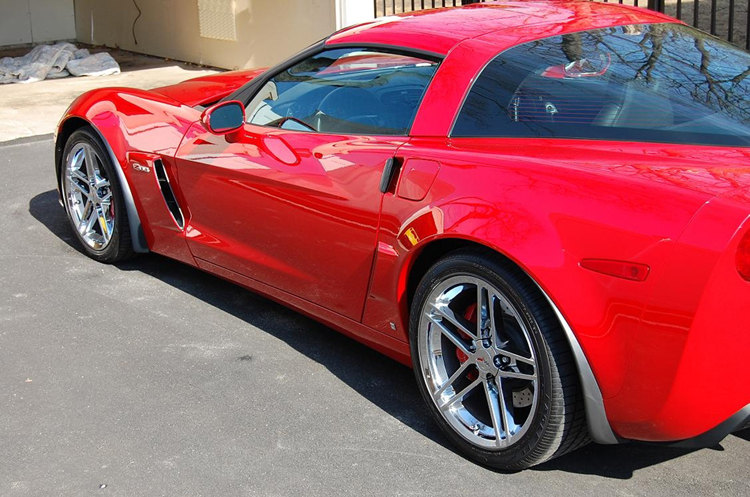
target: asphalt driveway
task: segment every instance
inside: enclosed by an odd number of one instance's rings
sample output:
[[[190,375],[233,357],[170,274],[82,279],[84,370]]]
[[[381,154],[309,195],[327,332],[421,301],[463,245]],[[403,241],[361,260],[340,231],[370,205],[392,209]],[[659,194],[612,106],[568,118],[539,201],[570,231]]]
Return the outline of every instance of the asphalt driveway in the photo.
[[[114,266],[100,265],[79,253],[54,190],[50,136],[0,145],[0,390],[0,495],[361,495],[750,495],[750,431],[731,436],[715,449],[691,451],[636,444],[614,447],[590,446],[540,467],[517,474],[502,474],[482,468],[455,454],[424,411],[410,370],[277,304],[218,279],[153,254]]]

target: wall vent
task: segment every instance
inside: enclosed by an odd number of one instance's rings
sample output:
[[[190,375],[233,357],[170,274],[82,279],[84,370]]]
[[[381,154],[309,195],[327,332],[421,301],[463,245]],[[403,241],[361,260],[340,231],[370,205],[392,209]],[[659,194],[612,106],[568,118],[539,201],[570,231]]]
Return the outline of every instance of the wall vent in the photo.
[[[235,0],[198,0],[199,24],[200,36],[207,38],[230,41],[237,41],[237,37],[235,17]]]

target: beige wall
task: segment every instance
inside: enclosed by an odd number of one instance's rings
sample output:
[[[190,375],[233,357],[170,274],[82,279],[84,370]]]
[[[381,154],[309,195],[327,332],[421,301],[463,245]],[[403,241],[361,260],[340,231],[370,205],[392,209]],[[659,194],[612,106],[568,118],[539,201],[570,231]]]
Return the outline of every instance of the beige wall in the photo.
[[[336,29],[335,0],[235,0],[235,14],[237,41],[225,41],[201,37],[199,29],[198,0],[136,0],[143,13],[136,25],[137,46],[132,35],[133,22],[138,13],[131,0],[75,0],[76,33],[79,42],[104,45],[139,52],[230,69],[270,66],[329,34]]]
[[[0,46],[7,46],[65,40],[73,40],[76,36],[74,21],[74,0],[0,0]]]

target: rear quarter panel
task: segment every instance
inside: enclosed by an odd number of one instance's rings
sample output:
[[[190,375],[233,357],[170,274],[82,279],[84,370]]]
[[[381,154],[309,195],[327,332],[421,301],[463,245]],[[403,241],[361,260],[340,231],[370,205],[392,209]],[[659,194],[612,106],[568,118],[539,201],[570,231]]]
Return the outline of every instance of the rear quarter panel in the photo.
[[[390,193],[384,197],[378,256],[364,323],[387,333],[393,315],[402,318],[390,332],[407,340],[408,310],[406,279],[415,259],[426,246],[437,240],[453,238],[473,241],[495,250],[517,263],[549,294],[575,332],[598,381],[606,404],[620,393],[635,353],[639,362],[654,356],[654,351],[633,348],[645,310],[657,282],[666,278],[666,262],[694,214],[715,195],[733,190],[745,175],[749,159],[742,151],[721,148],[563,140],[483,139],[441,139],[415,138],[398,152],[405,158],[428,158],[440,161],[438,177],[424,201],[415,202]],[[645,282],[628,281],[585,270],[578,265],[584,257],[644,263],[652,269]],[[683,287],[671,286],[676,298],[700,290],[701,281],[682,280]],[[610,404],[614,411],[632,403],[642,392],[637,392]],[[662,378],[650,378],[659,388],[667,388],[674,374],[664,374]],[[649,399],[664,404],[668,390]],[[679,347],[669,353],[680,355]],[[642,406],[644,413],[652,407]]]
[[[750,229],[750,188],[740,188],[713,198],[692,218],[656,281],[633,342],[633,352],[621,390],[609,403],[612,422],[623,436],[634,439],[660,441],[693,438],[715,427],[750,403],[750,385],[747,380],[747,363],[750,356],[750,283],[740,277],[735,260],[739,242]]]

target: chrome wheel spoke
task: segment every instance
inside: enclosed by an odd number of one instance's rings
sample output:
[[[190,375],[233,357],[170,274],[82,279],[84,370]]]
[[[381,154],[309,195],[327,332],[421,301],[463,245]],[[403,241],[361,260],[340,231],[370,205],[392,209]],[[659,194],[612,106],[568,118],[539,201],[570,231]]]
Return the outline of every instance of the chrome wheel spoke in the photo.
[[[78,180],[84,184],[88,184],[88,177],[79,169],[73,169],[70,173],[70,179],[73,180]]]
[[[483,285],[477,285],[477,335],[479,338],[488,339],[490,338],[490,332],[492,325],[492,321],[490,313],[490,304],[491,298],[487,288]]]
[[[468,345],[464,342],[465,341],[454,332],[445,326],[445,325],[441,320],[437,319],[429,314],[425,314],[431,322],[438,327],[442,334],[446,336],[450,341],[466,355],[471,355],[472,353]]]
[[[537,378],[536,373],[529,374],[510,370],[498,370],[498,376],[502,378],[510,378],[531,381],[535,381]]]
[[[71,162],[69,166],[69,171],[75,171],[79,173],[84,164],[85,156],[85,152],[82,147],[76,152],[72,154],[71,153],[72,157]],[[88,181],[87,177],[84,176],[85,180]]]
[[[447,410],[457,402],[465,397],[484,380],[478,378],[458,393],[454,395],[439,405],[440,410]]]
[[[470,362],[466,361],[453,373],[449,379],[445,381],[433,395],[438,402],[446,389],[452,386],[455,381],[465,373],[468,368],[471,364]]]
[[[109,188],[110,184],[108,180],[98,175],[100,171],[97,171],[97,175],[95,187],[98,189],[103,188]]]
[[[92,230],[97,221],[96,210],[93,206],[93,202],[89,202],[86,207],[82,216],[80,222],[78,226],[78,230],[81,236],[87,236]]]
[[[88,145],[84,145],[84,161],[86,169],[87,177],[90,184],[96,184],[97,175],[98,169],[96,163],[96,156],[94,153],[92,148]]]
[[[492,421],[495,434],[495,446],[500,447],[507,445],[510,440],[510,432],[509,432],[504,403],[502,396],[502,390],[498,391],[496,386],[489,380],[484,381],[484,389]]]
[[[89,193],[88,189],[85,188],[79,184],[79,182],[73,179],[70,179],[69,182],[70,186],[79,193],[85,197],[89,197]]]
[[[448,306],[446,303],[430,303],[432,309],[442,318],[443,318],[449,322],[459,330],[474,339],[478,339],[478,335],[463,323]]]
[[[498,355],[504,356],[514,361],[523,363],[531,366],[535,366],[537,364],[533,358],[528,358],[518,354],[509,351],[504,349],[499,349],[496,351]]]
[[[501,378],[495,378],[494,385],[497,389],[498,397],[500,405],[500,410],[506,438],[505,443],[510,445],[513,436],[509,420],[509,413]],[[515,424],[515,418],[514,420],[514,426]]]
[[[489,323],[489,336],[493,344],[498,345],[498,326],[501,322],[499,324],[496,317],[494,301],[495,301],[495,294],[490,289],[488,292],[488,304],[487,302],[489,313],[488,311]]]
[[[80,217],[74,221],[77,223],[77,230],[83,235],[85,232],[85,227],[87,226],[90,216],[91,210],[94,204],[90,201],[87,201],[80,213]]]

